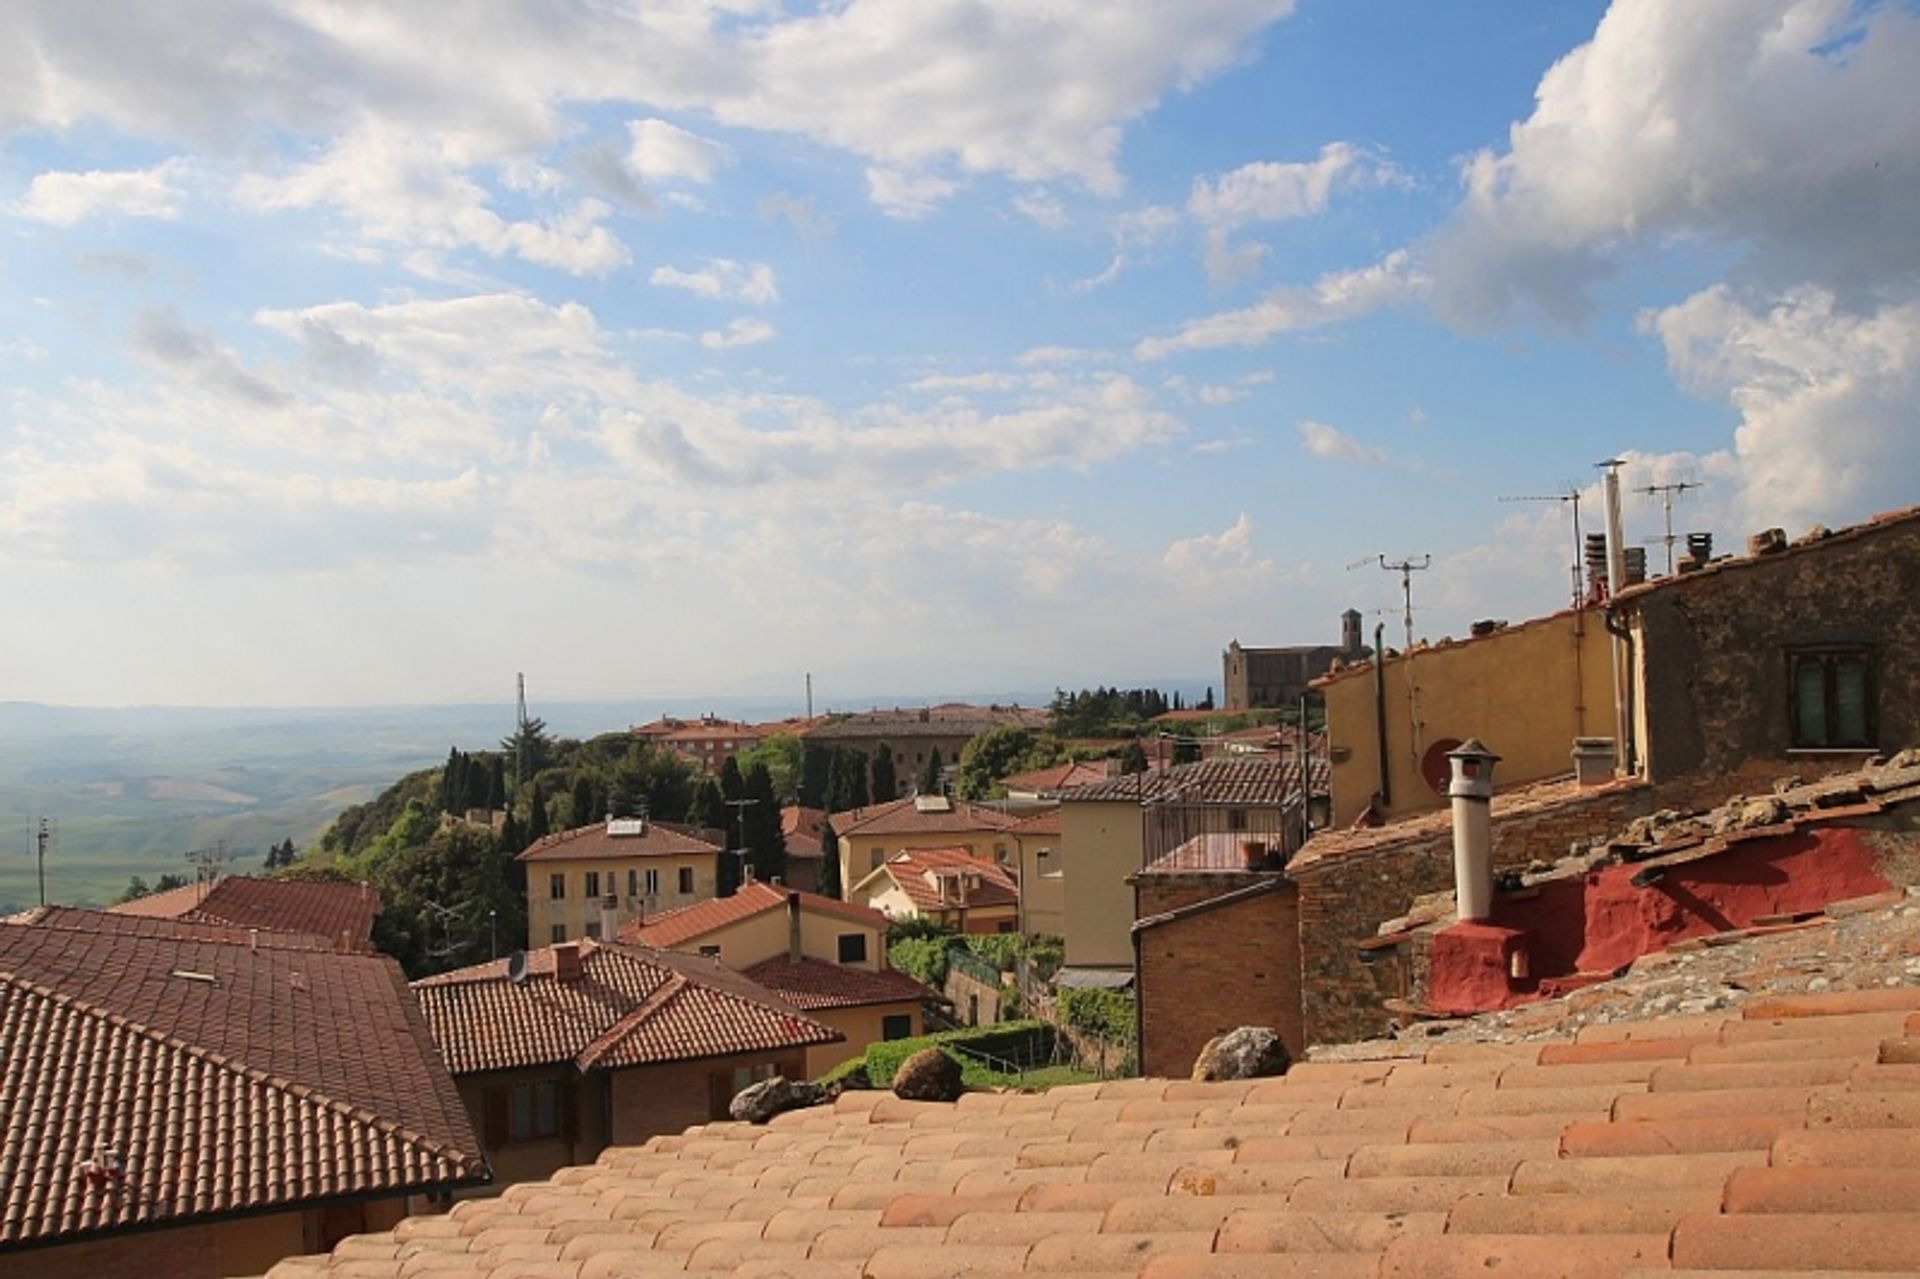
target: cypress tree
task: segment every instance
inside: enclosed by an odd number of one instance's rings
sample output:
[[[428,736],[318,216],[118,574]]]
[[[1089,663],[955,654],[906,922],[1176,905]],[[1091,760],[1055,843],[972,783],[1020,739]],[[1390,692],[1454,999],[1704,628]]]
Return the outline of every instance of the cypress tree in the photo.
[[[742,809],[742,845],[747,851],[756,876],[764,881],[785,877],[786,850],[781,828],[780,809],[770,771],[764,763],[756,762],[746,776],[744,798],[755,801]]]
[[[539,840],[549,833],[549,822],[546,809],[546,802],[539,782],[537,778],[532,784],[529,797],[529,815],[526,834],[528,843]]]
[[[801,773],[797,803],[807,807],[823,807],[827,805],[831,781],[832,751],[827,748],[808,742],[803,744]]]
[[[1120,755],[1120,772],[1125,775],[1137,774],[1147,772],[1148,760],[1142,743],[1136,738],[1128,743]]]
[[[936,747],[929,752],[928,758],[918,778],[918,789],[921,794],[941,794],[944,788],[943,779],[943,769],[944,765],[940,751]]]
[[[692,826],[723,830],[727,827],[728,814],[719,784],[713,778],[706,778],[695,788],[693,799],[688,810],[687,820]]]
[[[845,891],[841,880],[839,846],[838,840],[829,823],[824,820],[821,824],[820,848],[821,862],[818,890],[822,895],[833,898],[842,898]]]
[[[503,758],[495,754],[491,759],[487,774],[486,789],[484,807],[490,810],[499,809],[506,806],[506,787]]]
[[[890,745],[883,742],[877,746],[871,769],[871,790],[876,802],[885,802],[897,798],[898,790],[893,754]]]
[[[569,807],[569,819],[572,826],[576,828],[590,824],[600,815],[596,813],[594,785],[590,774],[582,770],[576,772],[571,792]]]
[[[730,801],[744,797],[745,781],[735,757],[730,754],[723,763],[719,779],[720,789],[725,800]]]

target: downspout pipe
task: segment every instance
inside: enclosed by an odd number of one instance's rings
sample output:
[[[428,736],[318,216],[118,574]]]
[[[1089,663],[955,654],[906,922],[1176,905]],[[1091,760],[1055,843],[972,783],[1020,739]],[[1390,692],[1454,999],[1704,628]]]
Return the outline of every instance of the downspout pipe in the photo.
[[[1639,773],[1639,764],[1636,734],[1637,718],[1634,677],[1636,648],[1632,632],[1621,619],[1614,605],[1610,601],[1602,611],[1603,623],[1608,632],[1618,640],[1623,647],[1625,655],[1626,675],[1623,686],[1623,719],[1624,733],[1620,744],[1622,768],[1626,775],[1633,776]]]
[[[1389,751],[1387,737],[1388,720],[1386,698],[1384,624],[1376,624],[1374,655],[1374,677],[1376,701],[1376,728],[1378,759],[1378,780],[1377,795],[1382,814],[1391,804],[1391,789],[1389,775]]]

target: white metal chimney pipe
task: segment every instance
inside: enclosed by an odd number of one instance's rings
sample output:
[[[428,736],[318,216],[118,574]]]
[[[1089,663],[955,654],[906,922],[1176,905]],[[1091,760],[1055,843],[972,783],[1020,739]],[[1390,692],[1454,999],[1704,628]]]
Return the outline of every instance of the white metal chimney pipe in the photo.
[[[1625,587],[1625,550],[1621,508],[1619,472],[1623,463],[1615,458],[1598,464],[1603,472],[1604,509],[1608,560],[1608,598]],[[1628,743],[1630,738],[1627,705],[1630,673],[1625,643],[1619,634],[1614,634],[1610,646],[1612,665],[1615,716],[1614,735],[1616,743]]]
[[[1490,807],[1493,790],[1492,773],[1499,758],[1475,737],[1447,753],[1451,768],[1450,790],[1454,844],[1454,865],[1458,918],[1462,921],[1483,921],[1491,917],[1493,892]]]
[[[601,897],[600,908],[601,940],[608,942],[618,941],[618,896],[610,893]]]

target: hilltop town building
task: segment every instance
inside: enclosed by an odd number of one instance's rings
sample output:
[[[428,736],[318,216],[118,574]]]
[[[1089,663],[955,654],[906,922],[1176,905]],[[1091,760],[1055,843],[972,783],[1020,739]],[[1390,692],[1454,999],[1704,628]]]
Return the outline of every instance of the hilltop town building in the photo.
[[[924,920],[963,934],[1015,933],[1019,926],[1019,885],[1005,866],[956,848],[916,848],[891,855],[850,890],[849,899],[867,905],[895,921]]]
[[[527,873],[528,948],[606,935],[606,911],[612,911],[616,927],[625,920],[714,898],[717,890],[719,858],[725,854],[725,833],[636,818],[621,818],[550,835],[529,846],[517,858]]]
[[[1302,646],[1247,648],[1234,639],[1223,653],[1223,700],[1226,711],[1294,707],[1313,680],[1327,673],[1336,661],[1357,661],[1372,652],[1364,645],[1361,632],[1362,615],[1351,609],[1342,615],[1342,640],[1338,646]]]
[[[958,847],[973,855],[1005,864],[1014,849],[1008,832],[1018,819],[994,808],[945,796],[918,795],[832,815],[830,822],[839,840],[842,890],[848,890],[883,864],[889,856],[906,849]]]
[[[1047,728],[1051,719],[1046,711],[1015,706],[976,706],[960,703],[948,703],[928,707],[869,711],[825,719],[806,731],[803,739],[812,746],[856,751],[872,762],[883,745],[891,751],[898,795],[910,794],[930,754],[937,750],[944,765],[955,764],[967,743],[980,734],[1007,726],[1039,730]],[[891,798],[875,795],[876,803]]]

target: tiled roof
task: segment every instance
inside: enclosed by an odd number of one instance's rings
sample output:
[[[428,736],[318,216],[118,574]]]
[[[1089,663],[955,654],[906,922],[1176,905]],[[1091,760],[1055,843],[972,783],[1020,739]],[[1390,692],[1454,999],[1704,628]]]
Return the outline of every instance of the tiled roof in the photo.
[[[936,998],[935,992],[905,973],[890,969],[874,971],[803,957],[797,961],[783,954],[746,968],[745,975],[802,1011],[861,1006]]]
[[[1230,756],[1173,766],[1158,772],[1125,775],[1060,793],[1062,802],[1124,802],[1282,807],[1299,802],[1300,773],[1296,762],[1259,757]],[[1327,766],[1324,758],[1310,761],[1313,794],[1327,793]]]
[[[883,874],[892,880],[910,900],[919,913],[937,913],[960,905],[952,896],[942,897],[940,879],[966,875],[978,876],[979,883],[970,889],[966,905],[970,908],[988,908],[1018,904],[1018,885],[1005,869],[995,862],[970,855],[963,848],[909,849],[890,857],[862,881],[861,887]]]
[[[578,943],[583,975],[575,981],[557,979],[554,946],[527,952],[528,976],[519,984],[509,979],[505,960],[463,968],[414,983],[428,1024],[454,1074],[569,1062],[582,1069],[619,1067],[836,1042],[844,1036],[803,1016],[760,987],[710,960],[639,947],[603,944],[589,939]]]
[[[397,964],[382,955],[317,949],[311,936],[269,933],[247,936],[216,926],[63,909],[0,923],[0,1246],[63,1241],[103,1231],[176,1223],[216,1214],[269,1210],[339,1196],[426,1190],[486,1180],[486,1166],[468,1120]],[[120,1165],[117,1177],[102,1165],[91,1178],[82,1165],[91,1158]]]
[[[0,921],[15,924],[40,924],[58,928],[113,932],[120,936],[196,940],[241,944],[265,944],[281,950],[328,952],[340,949],[335,941],[315,934],[271,931],[263,932],[227,924],[196,919],[177,919],[155,916],[129,915],[56,905],[33,908]]]
[[[1653,592],[1791,557],[1816,553],[1821,549],[1857,540],[1910,524],[1920,519],[1920,504],[1879,514],[1864,522],[1837,530],[1825,531],[1823,536],[1805,537],[1777,551],[1759,555],[1731,556],[1715,559],[1696,571],[1670,575],[1624,588],[1614,596],[1617,602],[1626,606]]]
[[[1230,1083],[1129,1080],[1023,1093],[970,1093],[954,1104],[901,1101],[885,1091],[847,1092],[829,1106],[783,1113],[765,1127],[720,1123],[606,1153],[597,1164],[342,1244],[331,1257],[283,1261],[270,1279],[393,1279],[427,1273],[446,1279],[525,1273],[573,1279],[679,1270],[740,1276],[923,1276],[1093,1273],[1167,1279],[1407,1279],[1502,1275],[1539,1279],[1920,1271],[1920,1227],[1911,1209],[1920,1174],[1919,988],[1785,998],[1732,1013],[1594,1026],[1573,1041],[1454,1046],[1399,1060],[1303,1063],[1282,1078]]]
[[[1057,836],[1063,833],[1061,810],[1056,806],[1019,819],[1011,829],[1017,836]]]
[[[524,862],[563,859],[614,859],[720,853],[724,847],[724,833],[647,820],[641,834],[610,834],[609,823],[599,823],[549,835],[534,843],[519,854],[517,860]],[[622,829],[622,823],[613,823],[614,830]]]
[[[802,911],[830,915],[884,931],[889,922],[882,913],[842,900],[756,881],[741,886],[734,896],[707,900],[651,916],[643,921],[629,921],[621,930],[621,941],[637,941],[656,948],[672,948],[766,912],[786,909],[789,893],[799,896]]]
[[[176,918],[316,935],[337,941],[344,937],[353,945],[369,946],[374,919],[382,906],[378,893],[366,885],[323,880],[227,876],[208,888],[195,885],[150,895],[110,908],[112,913],[140,916]]]
[[[1442,808],[1379,826],[1317,831],[1289,862],[1289,871],[1298,872],[1330,860],[1360,856],[1443,835],[1451,829],[1451,810]],[[1571,775],[1494,793],[1490,810],[1494,821],[1536,815],[1561,806],[1584,803],[1603,796],[1644,787],[1648,783],[1631,777],[1593,786],[1581,787]]]
[[[781,809],[781,829],[788,857],[801,857],[818,858],[822,856],[821,843],[823,828],[828,824],[828,814],[823,810],[793,805]]]
[[[1076,761],[1062,763],[1003,778],[1001,785],[1009,791],[1047,793],[1067,788],[1096,783],[1107,779],[1112,771],[1108,761]]]
[[[936,803],[941,797],[908,796],[897,800],[833,814],[830,820],[836,833],[843,837],[852,835],[933,834],[1004,830],[1013,825],[1016,819],[997,809],[960,799],[952,799],[942,806]]]

